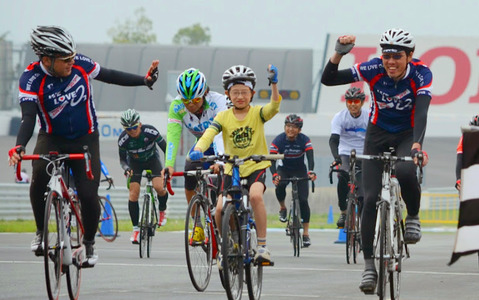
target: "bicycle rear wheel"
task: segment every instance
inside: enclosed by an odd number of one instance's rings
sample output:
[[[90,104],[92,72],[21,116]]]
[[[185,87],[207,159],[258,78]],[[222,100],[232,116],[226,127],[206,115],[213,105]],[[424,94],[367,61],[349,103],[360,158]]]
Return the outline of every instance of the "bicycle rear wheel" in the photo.
[[[61,232],[63,209],[62,203],[56,192],[50,191],[46,197],[44,221],[43,241],[44,261],[44,266],[46,282],[47,292],[49,299],[58,299],[59,297],[61,281],[61,277],[63,270],[63,249],[61,249],[62,242],[61,237]]]
[[[99,196],[100,212],[100,218],[98,226],[98,231],[100,235],[105,241],[109,242],[113,242],[116,238],[118,234],[118,221],[116,213],[114,208],[111,202],[108,198],[103,196]]]
[[[301,226],[300,214],[299,205],[299,200],[295,199],[297,200],[293,200],[293,203],[292,208],[293,206],[292,215],[293,220],[292,223],[292,229],[290,233],[291,235],[291,239],[293,243],[294,256],[299,257],[300,255],[301,243],[301,239],[302,241],[300,234],[302,233],[300,232]]]
[[[257,235],[256,226],[253,222],[250,226],[250,236],[248,248],[249,248],[249,258],[250,262],[245,265],[245,270],[246,280],[249,298],[251,300],[259,300],[261,296],[262,284],[263,267],[259,264],[254,263],[254,257],[256,252],[257,246]]]
[[[359,232],[359,219],[356,205],[355,200],[350,198],[347,205],[347,214],[345,227],[346,235],[346,259],[348,264],[352,263],[357,263],[357,255],[359,252],[359,242],[358,238]]]
[[[68,266],[68,269],[66,273],[67,284],[68,292],[70,299],[74,300],[78,299],[79,295],[80,286],[81,280],[82,262],[85,254],[82,245],[83,234],[82,230],[80,226],[81,222],[81,211],[80,204],[76,195],[73,200],[73,204],[74,208],[77,213],[76,216],[74,211],[71,212],[70,221],[70,240],[72,251],[72,264]]]
[[[142,213],[140,219],[139,225],[140,229],[139,236],[139,254],[140,258],[141,258],[145,257],[147,245],[148,235],[148,219],[150,207],[150,201],[151,203],[150,197],[147,193],[145,196],[144,194],[144,199],[142,209]]]
[[[388,267],[389,259],[388,254],[389,250],[387,246],[388,232],[388,207],[385,201],[379,205],[378,209],[379,221],[380,222],[379,229],[378,237],[379,247],[376,248],[376,260],[378,264],[378,273],[377,294],[380,300],[385,299],[386,295],[386,285],[388,278]]]
[[[244,268],[242,244],[240,238],[240,226],[238,216],[234,204],[227,204],[222,219],[222,245],[221,249],[223,269],[224,287],[229,300],[234,300],[241,299],[243,284],[243,272]]]
[[[204,199],[202,195],[195,195],[190,201],[187,211],[185,221],[185,252],[189,276],[193,285],[197,291],[204,291],[208,285],[210,280],[212,269],[212,239],[210,225],[211,221],[208,216],[208,212],[206,206],[206,199]]]

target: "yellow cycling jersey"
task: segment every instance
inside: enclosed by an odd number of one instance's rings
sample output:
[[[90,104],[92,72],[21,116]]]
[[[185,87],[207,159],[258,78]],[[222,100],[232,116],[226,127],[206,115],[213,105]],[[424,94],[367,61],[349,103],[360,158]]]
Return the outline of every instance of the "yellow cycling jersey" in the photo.
[[[238,120],[234,114],[233,108],[218,113],[213,122],[200,139],[196,146],[203,151],[208,148],[216,134],[222,131],[225,153],[232,156],[237,155],[240,159],[252,155],[268,155],[269,151],[264,132],[264,123],[270,119],[279,112],[280,103],[282,99],[280,96],[279,101],[272,101],[264,106],[251,106],[246,116],[243,120]],[[258,163],[251,161],[246,161],[240,168],[240,177],[246,177],[255,171],[267,168],[271,165],[270,161],[263,161]],[[225,174],[231,175],[231,165],[225,165]]]

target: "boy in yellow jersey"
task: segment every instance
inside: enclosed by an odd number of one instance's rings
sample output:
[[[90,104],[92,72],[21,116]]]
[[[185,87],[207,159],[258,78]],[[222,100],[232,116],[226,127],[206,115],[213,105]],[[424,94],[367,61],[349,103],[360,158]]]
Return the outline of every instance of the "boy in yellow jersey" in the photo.
[[[268,65],[268,77],[272,90],[270,103],[263,106],[250,106],[251,102],[255,93],[256,76],[251,68],[241,65],[236,65],[226,70],[223,75],[222,81],[226,96],[233,102],[233,108],[218,113],[213,122],[196,144],[195,151],[190,152],[190,158],[197,161],[203,156],[203,152],[208,148],[216,134],[222,131],[225,153],[232,156],[237,155],[240,159],[252,155],[268,155],[269,151],[264,132],[264,123],[274,117],[279,111],[280,104],[282,99],[279,93],[277,85],[278,81],[278,70],[274,65]],[[270,253],[266,246],[267,215],[263,199],[263,194],[266,188],[265,183],[266,169],[270,167],[270,161],[264,161],[257,163],[252,161],[248,161],[240,166],[240,176],[248,181],[250,202],[254,212],[257,227],[258,241],[258,247],[255,259],[262,262],[270,262]],[[226,164],[225,169],[224,188],[231,186],[231,165]],[[223,201],[218,201],[215,214],[216,224],[221,224],[221,212],[223,205]]]

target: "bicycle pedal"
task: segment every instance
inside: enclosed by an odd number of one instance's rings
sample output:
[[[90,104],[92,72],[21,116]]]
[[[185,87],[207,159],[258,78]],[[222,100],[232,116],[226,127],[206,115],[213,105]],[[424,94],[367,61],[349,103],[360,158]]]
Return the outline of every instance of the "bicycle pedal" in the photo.
[[[261,266],[266,267],[270,266],[274,266],[274,261],[261,261],[256,264],[259,264]]]

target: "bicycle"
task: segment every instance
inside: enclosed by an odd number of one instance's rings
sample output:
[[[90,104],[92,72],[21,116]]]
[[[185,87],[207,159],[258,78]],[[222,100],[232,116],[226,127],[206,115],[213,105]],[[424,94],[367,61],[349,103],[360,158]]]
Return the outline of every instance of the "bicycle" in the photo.
[[[333,165],[330,166],[329,177],[331,185],[333,182],[332,173],[334,172],[346,174],[349,178],[348,185],[347,205],[346,214],[346,219],[344,229],[346,236],[346,260],[349,265],[351,262],[357,263],[357,257],[362,248],[361,240],[360,221],[361,204],[359,200],[357,181],[357,176],[361,171],[357,164],[350,163],[349,168],[349,173],[341,169],[335,169]],[[351,156],[356,156],[356,152],[354,148],[351,152]]]
[[[67,288],[70,299],[78,299],[81,279],[82,264],[84,257],[84,248],[81,243],[84,232],[84,228],[81,217],[80,203],[74,191],[68,184],[68,166],[64,165],[64,160],[85,160],[85,166],[88,178],[92,181],[93,177],[90,165],[90,156],[87,146],[84,146],[84,154],[61,154],[57,152],[49,152],[49,154],[43,154],[23,155],[22,160],[48,160],[46,171],[51,177],[47,185],[47,191],[45,197],[45,213],[42,244],[44,261],[44,267],[48,299],[58,299],[60,294],[61,276],[66,273]],[[21,178],[21,161],[17,165],[17,178]]]
[[[114,241],[118,235],[118,221],[117,217],[116,212],[109,198],[104,196],[99,196],[98,198],[100,206],[100,217],[98,227],[98,233],[105,241],[110,242]],[[109,186],[105,190],[110,190],[114,185],[113,180],[108,171],[105,165],[101,161],[101,170],[105,178],[100,181],[103,182],[108,182]],[[110,228],[108,229],[107,227],[113,227],[113,229],[110,233]],[[102,227],[105,227],[103,230]]]
[[[263,266],[273,266],[274,262],[263,262],[254,260],[257,249],[257,241],[256,226],[249,200],[249,193],[240,176],[239,168],[245,161],[250,160],[257,162],[268,160],[282,159],[285,155],[252,155],[245,158],[241,159],[236,156],[230,157],[230,155],[225,154],[214,157],[214,160],[232,164],[232,185],[223,190],[223,201],[224,205],[222,211],[221,253],[223,268],[223,285],[229,300],[233,300],[240,299],[242,295],[243,281],[243,275],[244,273],[250,300],[256,300],[261,297]],[[203,160],[213,159],[212,155],[202,158],[202,162]],[[231,198],[225,197],[229,194],[233,197]]]
[[[142,192],[143,203],[140,216],[139,225],[140,229],[139,238],[139,254],[140,258],[145,257],[145,251],[147,256],[149,259],[151,251],[153,242],[153,237],[155,234],[156,229],[158,225],[158,213],[156,207],[157,195],[152,183],[153,175],[151,170],[146,170],[140,175],[147,179],[145,186]],[[127,186],[129,189],[129,181],[130,177],[129,176]]]
[[[184,242],[185,240],[185,251],[188,270],[191,281],[197,291],[204,291],[207,287],[209,283],[211,275],[213,262],[217,257],[219,249],[218,239],[219,235],[214,216],[214,209],[216,201],[213,196],[218,195],[220,183],[216,181],[221,178],[213,173],[213,169],[204,170],[200,167],[200,169],[181,172],[176,172],[170,175],[171,177],[176,176],[194,176],[198,182],[195,195],[191,198],[186,212]],[[199,233],[198,231],[200,227],[203,231],[203,235],[201,235],[201,229]],[[220,277],[222,281],[222,272],[220,269]],[[215,161],[210,159],[209,163]],[[167,184],[170,181],[166,180]]]
[[[290,240],[293,245],[293,255],[299,258],[300,254],[300,249],[302,248],[302,244],[301,229],[303,228],[302,224],[302,220],[300,210],[299,198],[298,191],[298,181],[307,180],[311,179],[308,177],[293,177],[289,178],[281,178],[280,181],[287,181],[292,183],[292,198],[288,215],[287,220],[286,231],[286,235],[290,236]],[[312,191],[314,194],[314,181],[312,181]]]
[[[382,155],[351,155],[352,164],[355,164],[356,159],[381,161],[383,163],[382,182],[382,190],[378,196],[375,232],[373,245],[374,257],[378,271],[378,285],[377,294],[380,300],[386,299],[386,286],[389,282],[389,295],[392,300],[399,299],[400,289],[400,283],[402,267],[402,261],[410,257],[408,248],[404,241],[405,226],[402,214],[404,203],[401,196],[400,186],[395,174],[395,166],[396,162],[411,162],[414,160],[410,157],[399,157],[394,155],[394,148],[391,151],[382,153]],[[422,162],[423,158],[422,153],[418,153],[419,167],[419,183],[422,183]]]

